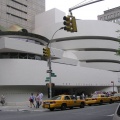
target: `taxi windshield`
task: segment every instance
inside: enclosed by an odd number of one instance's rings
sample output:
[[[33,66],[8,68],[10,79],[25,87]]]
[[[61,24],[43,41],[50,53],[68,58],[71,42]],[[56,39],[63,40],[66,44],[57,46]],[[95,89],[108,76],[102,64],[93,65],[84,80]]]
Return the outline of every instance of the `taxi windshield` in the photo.
[[[94,94],[93,93],[92,98],[97,98],[98,96],[98,94]]]
[[[56,96],[52,98],[50,99],[52,100],[60,100],[61,98],[61,96]]]

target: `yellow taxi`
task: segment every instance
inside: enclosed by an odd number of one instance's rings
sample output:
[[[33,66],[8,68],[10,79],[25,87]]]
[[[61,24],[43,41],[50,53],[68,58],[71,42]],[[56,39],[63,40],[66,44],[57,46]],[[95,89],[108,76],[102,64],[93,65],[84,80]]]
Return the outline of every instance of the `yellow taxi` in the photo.
[[[86,98],[85,101],[86,105],[98,104],[102,105],[100,104],[107,103],[113,103],[113,101],[111,97],[108,97],[104,94],[93,94],[91,98]]]
[[[85,104],[85,100],[83,100],[75,98],[71,95],[59,95],[54,97],[50,100],[44,100],[43,103],[42,107],[45,108],[50,109],[48,110],[53,111],[56,107],[58,109],[65,110],[67,108],[73,109],[71,108],[76,107],[84,108]]]
[[[120,93],[116,93],[112,96],[111,97],[113,101],[113,102],[120,101]]]

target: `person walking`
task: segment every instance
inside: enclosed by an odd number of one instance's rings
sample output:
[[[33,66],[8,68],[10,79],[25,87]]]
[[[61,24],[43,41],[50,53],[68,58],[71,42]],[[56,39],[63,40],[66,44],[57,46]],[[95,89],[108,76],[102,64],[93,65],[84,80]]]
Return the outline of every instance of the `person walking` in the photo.
[[[39,104],[40,98],[38,92],[35,98],[36,104],[36,108],[39,108]]]
[[[29,99],[30,103],[30,107],[31,109],[33,105],[35,108],[34,101],[35,98],[32,92],[31,95]]]
[[[85,95],[86,94],[82,93],[82,99],[85,99]]]
[[[42,103],[43,95],[43,93],[40,93],[39,96],[39,107]]]
[[[1,101],[2,107],[5,103],[5,96],[3,95],[1,95]]]

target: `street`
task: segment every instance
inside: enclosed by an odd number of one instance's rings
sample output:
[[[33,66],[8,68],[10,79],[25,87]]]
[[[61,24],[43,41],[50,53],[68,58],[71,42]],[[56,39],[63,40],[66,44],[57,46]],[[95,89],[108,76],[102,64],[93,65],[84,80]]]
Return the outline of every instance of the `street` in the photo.
[[[0,111],[0,120],[112,120],[114,112],[115,112],[116,108],[118,105],[118,103],[114,103],[112,104],[99,105],[89,106],[85,106],[85,108],[81,108],[80,110],[80,108],[70,109],[63,111],[60,110],[50,111],[46,109],[45,110],[40,112],[36,111],[17,111],[19,112],[15,111]]]

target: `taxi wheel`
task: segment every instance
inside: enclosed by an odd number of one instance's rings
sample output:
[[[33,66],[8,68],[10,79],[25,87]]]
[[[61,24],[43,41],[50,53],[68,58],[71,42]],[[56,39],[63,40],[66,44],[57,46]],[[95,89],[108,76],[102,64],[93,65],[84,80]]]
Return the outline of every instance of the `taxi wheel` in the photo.
[[[113,100],[111,98],[109,103],[112,104],[113,102]]]
[[[73,107],[70,107],[70,109],[73,109]]]
[[[103,101],[101,99],[99,104],[102,105],[103,103]]]
[[[54,108],[50,108],[50,111],[54,111]]]
[[[80,108],[84,108],[85,104],[85,103],[82,102],[80,105]]]
[[[61,106],[61,110],[66,110],[67,105],[66,104],[62,104]]]

